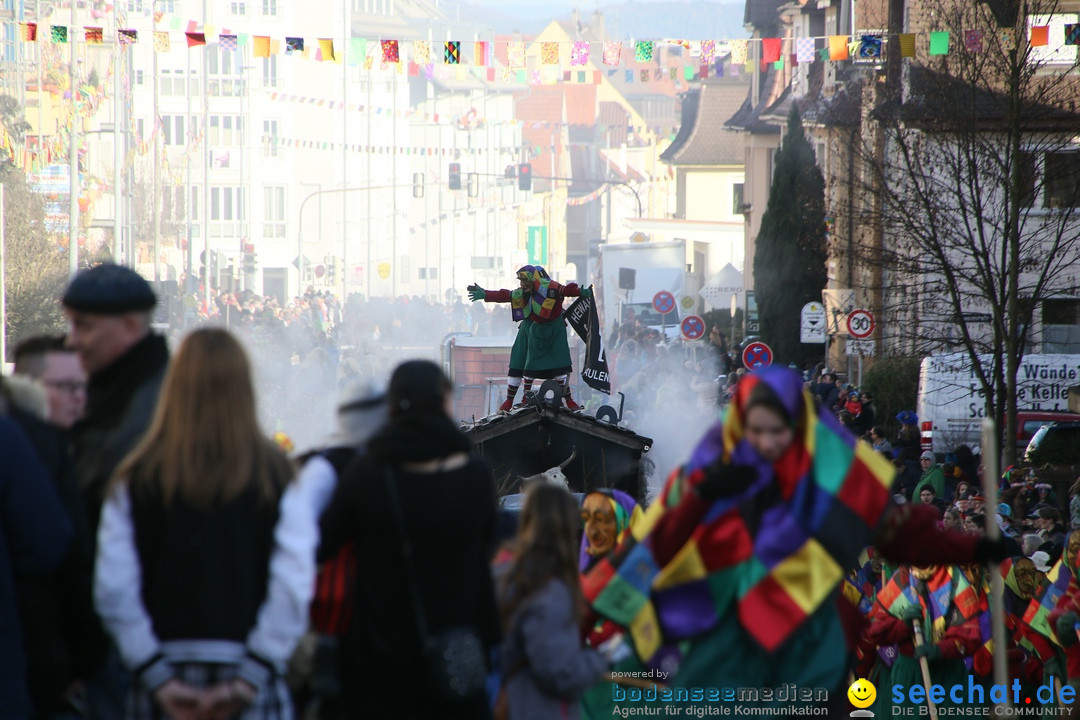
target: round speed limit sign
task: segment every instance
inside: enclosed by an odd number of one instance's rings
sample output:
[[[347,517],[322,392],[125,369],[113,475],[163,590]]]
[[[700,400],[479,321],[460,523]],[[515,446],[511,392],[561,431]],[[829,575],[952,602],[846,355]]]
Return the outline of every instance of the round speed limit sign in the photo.
[[[863,309],[855,309],[847,317],[847,328],[851,336],[858,339],[864,339],[869,337],[873,333],[875,326],[874,316],[870,311]]]

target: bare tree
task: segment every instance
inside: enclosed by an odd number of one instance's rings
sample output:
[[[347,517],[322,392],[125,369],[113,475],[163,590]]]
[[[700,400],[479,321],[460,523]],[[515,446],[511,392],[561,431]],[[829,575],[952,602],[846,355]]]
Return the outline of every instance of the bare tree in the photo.
[[[1016,386],[1021,358],[1034,339],[1035,320],[1044,300],[1076,292],[1080,237],[1080,178],[1073,139],[1080,124],[1076,47],[1044,48],[1027,44],[1028,27],[1060,14],[1056,1],[1041,0],[1011,7],[967,6],[944,0],[932,0],[919,7],[938,27],[951,30],[952,43],[948,55],[912,60],[904,72],[883,72],[865,88],[860,143],[854,144],[859,171],[852,173],[848,190],[858,199],[853,212],[862,229],[858,253],[884,316],[887,347],[914,355],[957,350],[967,354],[985,399],[987,416],[996,418],[1004,438],[1015,438]],[[1005,464],[1015,461],[1015,442],[1003,442]]]

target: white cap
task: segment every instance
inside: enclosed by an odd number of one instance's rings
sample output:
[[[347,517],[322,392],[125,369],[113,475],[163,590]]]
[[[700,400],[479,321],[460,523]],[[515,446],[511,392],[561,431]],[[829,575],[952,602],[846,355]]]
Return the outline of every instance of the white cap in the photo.
[[[1050,562],[1050,557],[1048,553],[1044,551],[1035,551],[1030,557],[1036,568],[1041,572],[1048,572],[1050,569],[1049,560]]]

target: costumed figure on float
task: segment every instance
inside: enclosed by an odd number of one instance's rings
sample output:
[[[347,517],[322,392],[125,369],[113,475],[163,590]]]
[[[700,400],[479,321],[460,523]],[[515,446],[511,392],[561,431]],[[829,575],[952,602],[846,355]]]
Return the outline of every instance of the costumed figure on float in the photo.
[[[510,303],[513,321],[521,323],[511,352],[506,399],[499,408],[500,412],[508,412],[512,409],[518,389],[524,381],[526,395],[530,391],[534,379],[557,379],[562,385],[562,396],[567,408],[572,411],[580,410],[580,406],[571,396],[568,380],[572,367],[563,314],[562,300],[567,297],[592,297],[592,288],[582,288],[576,283],[561,284],[551,279],[542,266],[525,265],[516,274],[520,284],[515,290],[485,290],[474,283],[467,288],[471,301]]]

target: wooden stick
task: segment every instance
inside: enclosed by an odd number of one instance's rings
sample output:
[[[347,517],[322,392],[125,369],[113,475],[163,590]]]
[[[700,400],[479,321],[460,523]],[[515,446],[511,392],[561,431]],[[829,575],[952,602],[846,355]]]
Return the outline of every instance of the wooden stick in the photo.
[[[606,681],[628,687],[634,687],[642,689],[652,689],[654,686],[658,691],[667,689],[666,685],[661,683],[655,682],[647,678],[636,677],[616,676],[609,672],[604,677]]]
[[[1057,701],[1058,706],[1061,708],[1063,716],[1065,713],[1065,705],[1061,697],[1061,690],[1062,688],[1060,678],[1055,676],[1054,679],[1055,689]]]
[[[926,693],[929,716],[933,720],[937,720],[938,717],[936,707],[930,696],[932,683],[930,678],[928,661],[925,657],[921,657],[919,661]],[[920,621],[916,619],[913,623],[914,644],[915,648],[921,647],[925,644]]]
[[[982,421],[982,445],[983,473],[982,482],[985,505],[987,509],[986,535],[989,540],[999,541],[1001,532],[997,522],[993,520],[997,511],[998,499],[999,466],[998,457],[999,441],[994,420],[987,418]],[[994,650],[992,655],[994,683],[1003,686],[1008,684],[1007,654],[1008,650],[1004,612],[1004,583],[999,564],[987,563],[990,574],[990,600],[992,637]],[[999,706],[1009,707],[1007,697]]]

